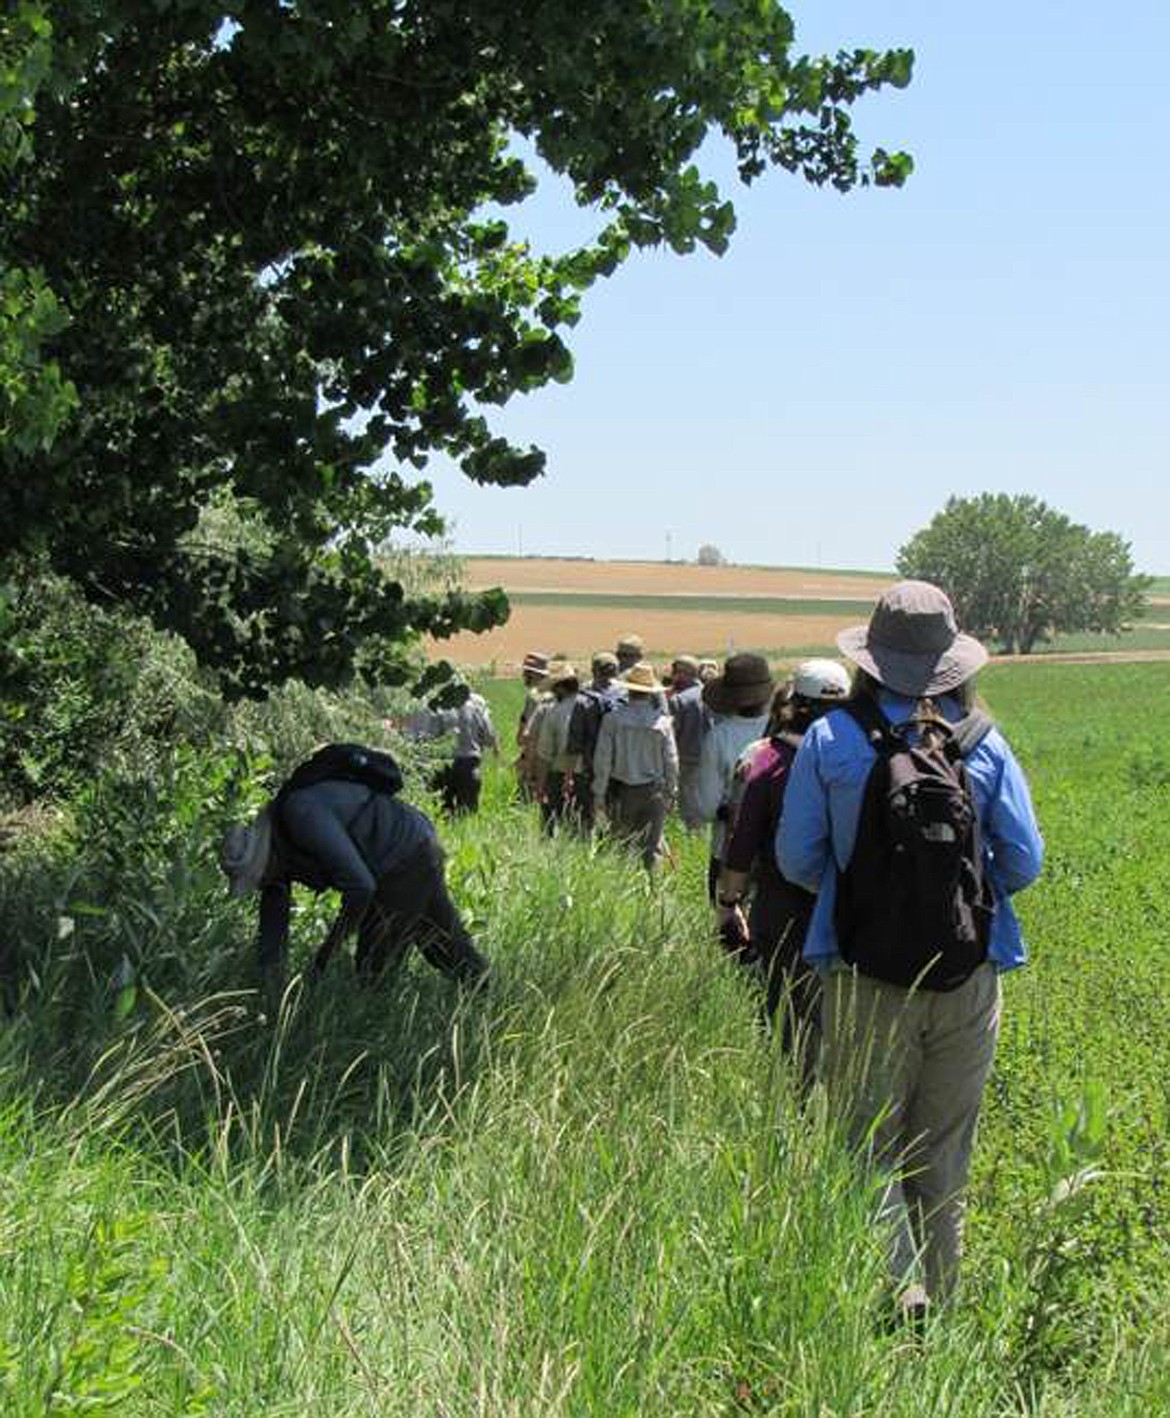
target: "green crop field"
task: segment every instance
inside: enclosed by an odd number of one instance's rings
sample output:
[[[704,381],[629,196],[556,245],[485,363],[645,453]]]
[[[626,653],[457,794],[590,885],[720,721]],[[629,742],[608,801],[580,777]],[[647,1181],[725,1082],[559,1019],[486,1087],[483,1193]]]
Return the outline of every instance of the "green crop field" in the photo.
[[[293,986],[279,1020],[259,1019],[251,986],[251,911],[226,899],[214,861],[215,836],[231,808],[258,799],[280,745],[176,751],[140,769],[137,784],[99,780],[0,857],[5,945],[21,965],[0,1040],[0,1411],[15,1418],[73,1412],[161,1415],[541,1415],[1043,1415],[1147,1418],[1170,1410],[1170,963],[1169,665],[1031,664],[989,669],[982,689],[1029,773],[1049,850],[1044,878],[1019,903],[1034,962],[1006,983],[1002,1044],[976,1156],[963,1295],[920,1341],[885,1329],[873,1191],[847,1154],[819,1089],[802,1109],[781,1058],[756,1027],[756,999],[714,944],[703,896],[704,842],[672,832],[673,861],[656,883],[610,849],[541,837],[532,810],[512,802],[507,757],[490,770],[481,815],[444,828],[452,887],[496,969],[487,996],[464,997],[416,960],[394,981],[362,989],[343,960],[310,995]],[[321,938],[328,903],[303,901],[294,921],[298,960]],[[517,706],[517,685],[488,686],[506,741]]]

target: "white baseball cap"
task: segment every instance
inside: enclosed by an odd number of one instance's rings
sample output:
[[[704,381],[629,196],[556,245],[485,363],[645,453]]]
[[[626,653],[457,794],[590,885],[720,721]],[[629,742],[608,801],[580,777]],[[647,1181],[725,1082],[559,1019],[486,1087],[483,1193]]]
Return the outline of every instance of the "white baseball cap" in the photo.
[[[848,698],[851,688],[849,673],[841,663],[827,659],[812,659],[800,663],[795,670],[793,681],[793,694],[811,700],[835,700]]]

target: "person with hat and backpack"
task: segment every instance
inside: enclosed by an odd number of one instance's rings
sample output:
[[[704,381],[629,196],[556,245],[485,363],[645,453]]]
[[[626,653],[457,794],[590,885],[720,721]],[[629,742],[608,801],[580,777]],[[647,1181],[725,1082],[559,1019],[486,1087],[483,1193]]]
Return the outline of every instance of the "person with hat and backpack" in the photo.
[[[882,595],[868,623],[840,633],[837,644],[858,669],[854,698],[811,725],[793,764],[777,837],[778,864],[784,876],[818,893],[803,953],[822,972],[825,1078],[858,1146],[865,1146],[883,1178],[882,1221],[890,1226],[890,1273],[901,1318],[918,1322],[931,1301],[947,1300],[956,1288],[962,1245],[963,1201],[980,1104],[993,1062],[1000,1019],[1000,975],[1024,963],[1024,941],[1010,898],[1038,877],[1044,847],[1023,773],[1002,733],[975,706],[974,676],[988,657],[982,644],[959,630],[946,593],[925,581],[904,581]]]
[[[549,673],[550,656],[544,652],[530,651],[524,657],[521,667],[521,676],[525,691],[525,695],[516,729],[516,745],[519,751],[516,763],[517,782],[521,798],[530,802],[536,793],[532,779],[531,754],[526,743],[528,726],[542,699],[541,686]]]
[[[694,810],[699,820],[712,823],[707,883],[708,899],[714,904],[726,829],[730,793],[736,763],[746,746],[764,734],[768,720],[768,709],[775,687],[767,661],[760,654],[742,653],[728,657],[721,673],[702,685],[702,702],[712,718],[701,744],[698,774],[694,790]]]
[[[644,866],[651,871],[665,854],[664,830],[667,813],[677,793],[678,757],[671,722],[664,705],[663,688],[651,664],[642,661],[628,669],[624,681],[627,697],[603,718],[593,761],[593,789],[595,817],[606,810],[614,835],[638,847]]]
[[[710,715],[702,699],[703,686],[699,676],[699,661],[691,655],[679,655],[673,660],[671,668],[671,692],[668,703],[679,754],[679,815],[687,831],[696,831],[703,823],[698,809],[697,792],[702,747],[710,722]]]
[[[577,764],[574,772],[573,797],[581,831],[588,836],[594,827],[593,781],[593,762],[602,723],[607,714],[628,697],[624,684],[617,680],[618,666],[616,655],[601,650],[592,656],[592,680],[578,693],[569,728],[568,751],[576,756]]]
[[[815,659],[799,663],[791,680],[775,693],[766,736],[748,745],[735,766],[717,896],[721,937],[727,949],[761,973],[765,984],[765,1016],[770,1023],[780,1009],[783,1051],[797,1055],[803,1087],[811,1086],[819,1049],[819,981],[802,957],[805,934],[815,897],[780,874],[775,862],[774,841],[790,770],[804,734],[816,719],[848,698],[851,688],[848,672],[837,660]]]
[[[574,814],[573,787],[580,758],[570,745],[570,727],[578,697],[579,681],[577,670],[567,661],[551,667],[546,685],[551,700],[540,706],[530,722],[530,734],[534,739],[535,769],[544,830],[551,835]]]
[[[389,754],[359,745],[328,745],[299,767],[252,823],[232,825],[221,840],[220,863],[235,897],[259,892],[258,959],[263,997],[270,1014],[278,1009],[285,983],[292,887],[297,882],[316,892],[332,889],[341,892],[341,908],[313,962],[312,973],[320,973],[347,936],[357,931],[355,962],[359,975],[371,980],[399,962],[414,943],[431,965],[461,983],[474,984],[488,975],[488,962],[477,950],[445,885],[444,856],[432,824],[421,811],[398,796],[402,778]]]

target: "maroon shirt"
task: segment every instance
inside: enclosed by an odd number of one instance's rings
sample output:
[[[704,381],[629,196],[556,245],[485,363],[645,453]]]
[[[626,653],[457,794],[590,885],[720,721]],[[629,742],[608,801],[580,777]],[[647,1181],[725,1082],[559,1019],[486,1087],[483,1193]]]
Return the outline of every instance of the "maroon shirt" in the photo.
[[[759,883],[775,886],[786,884],[776,865],[774,843],[790,769],[796,753],[796,746],[784,736],[775,736],[755,741],[745,749],[736,766],[729,810],[729,828],[723,854],[723,865],[736,872],[749,872],[755,869]]]

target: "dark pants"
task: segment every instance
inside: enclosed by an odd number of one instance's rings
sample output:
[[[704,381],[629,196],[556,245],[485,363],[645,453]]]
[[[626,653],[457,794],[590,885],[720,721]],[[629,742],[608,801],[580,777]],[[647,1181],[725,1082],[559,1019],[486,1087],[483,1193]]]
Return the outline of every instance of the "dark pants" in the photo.
[[[767,874],[757,881],[749,916],[750,947],[758,960],[766,985],[765,1009],[768,1020],[774,1025],[778,1011],[781,1017],[782,1049],[796,1057],[804,1086],[812,1083],[821,1041],[821,984],[815,971],[805,963],[802,953],[815,898],[784,880]]]
[[[398,967],[410,946],[415,944],[429,963],[451,978],[470,984],[488,974],[488,962],[476,949],[446,887],[442,847],[433,839],[426,842],[401,866],[379,877],[375,897],[359,928],[355,960],[359,973],[369,978]]]
[[[551,836],[562,823],[570,821],[573,813],[573,801],[571,795],[572,777],[563,772],[551,770],[546,774],[543,798],[541,802],[541,814],[544,830]]]
[[[667,801],[662,787],[657,784],[632,785],[612,779],[612,789],[607,803],[613,835],[624,840],[639,850],[643,864],[650,871],[656,866],[665,852],[664,828],[667,808]]]
[[[595,823],[595,817],[592,786],[592,772],[580,772],[573,775],[573,787],[577,819],[582,834],[587,836],[592,833]]]
[[[452,763],[443,768],[432,780],[432,787],[441,794],[444,810],[451,815],[478,810],[481,790],[481,766],[479,757],[456,757]]]

